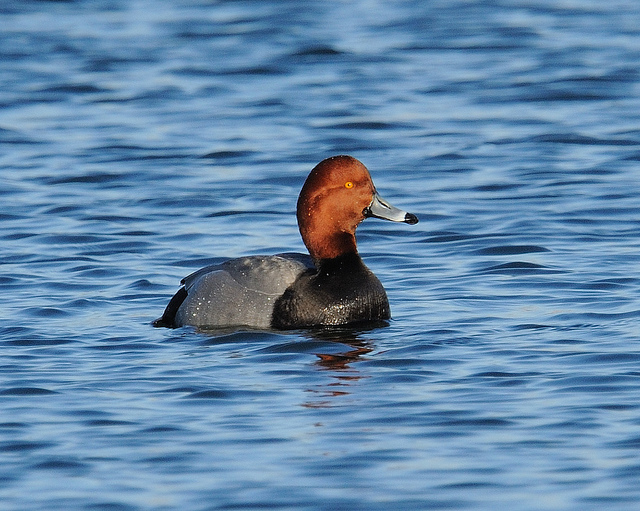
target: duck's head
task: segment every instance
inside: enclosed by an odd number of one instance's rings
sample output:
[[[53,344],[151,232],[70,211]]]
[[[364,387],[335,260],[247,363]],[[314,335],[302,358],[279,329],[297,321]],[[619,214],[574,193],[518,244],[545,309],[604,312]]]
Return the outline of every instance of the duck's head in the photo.
[[[389,204],[378,195],[368,170],[360,161],[350,156],[341,155],[327,158],[314,167],[304,184],[297,203],[297,216],[299,228],[304,242],[314,260],[331,259],[349,253],[357,253],[355,233],[357,227],[367,216],[411,224],[418,223],[418,218]]]

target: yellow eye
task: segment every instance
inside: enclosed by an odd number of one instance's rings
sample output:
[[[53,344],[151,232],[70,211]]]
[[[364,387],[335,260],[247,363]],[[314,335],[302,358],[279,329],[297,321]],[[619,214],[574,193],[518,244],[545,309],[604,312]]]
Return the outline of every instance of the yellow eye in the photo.
[[[349,181],[347,181],[344,186],[345,186],[345,188],[349,189],[353,188],[354,185],[353,182]]]

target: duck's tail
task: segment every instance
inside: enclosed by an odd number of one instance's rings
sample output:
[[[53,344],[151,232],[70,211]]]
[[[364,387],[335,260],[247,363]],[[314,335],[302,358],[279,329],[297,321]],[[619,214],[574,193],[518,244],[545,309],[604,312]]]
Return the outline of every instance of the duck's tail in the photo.
[[[179,308],[186,298],[187,296],[187,292],[184,287],[181,287],[172,298],[166,308],[162,316],[151,323],[155,327],[159,327],[176,328],[175,319],[176,314]]]

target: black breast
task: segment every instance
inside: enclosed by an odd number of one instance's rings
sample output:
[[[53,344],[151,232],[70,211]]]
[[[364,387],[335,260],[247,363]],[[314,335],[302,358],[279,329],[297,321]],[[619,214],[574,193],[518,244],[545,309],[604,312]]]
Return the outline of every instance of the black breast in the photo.
[[[385,290],[379,280],[364,264],[358,254],[352,253],[333,259],[320,261],[318,268],[309,270],[300,275],[296,280],[275,303],[272,319],[272,326],[280,329],[320,326],[334,326],[385,320],[390,319],[390,309]]]

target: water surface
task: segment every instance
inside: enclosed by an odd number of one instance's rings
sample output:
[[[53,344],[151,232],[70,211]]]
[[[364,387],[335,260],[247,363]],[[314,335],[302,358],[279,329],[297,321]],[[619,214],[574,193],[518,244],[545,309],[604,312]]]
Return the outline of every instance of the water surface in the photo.
[[[0,282],[5,300],[0,310],[0,497],[6,510],[71,509],[282,509],[629,510],[640,503],[640,305],[639,300],[640,212],[640,11],[634,1],[526,2],[254,2],[79,0],[75,1],[7,1],[0,8]],[[387,288],[394,318],[388,327],[365,330],[206,333],[151,328],[183,276],[203,265],[242,255],[304,250],[295,222],[295,200],[307,173],[321,158],[350,153],[369,166],[381,195],[421,218],[416,227],[368,220],[358,229],[361,255]]]

